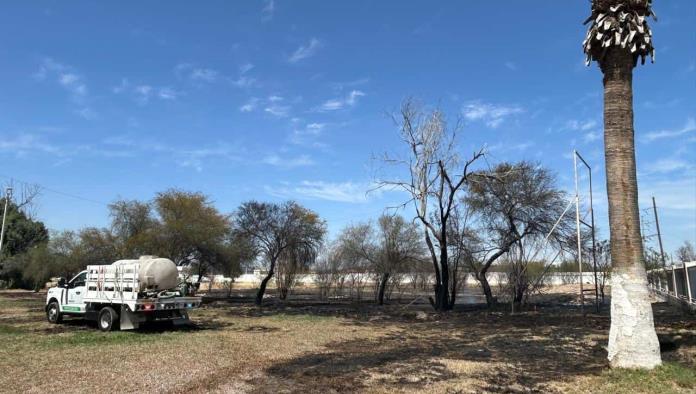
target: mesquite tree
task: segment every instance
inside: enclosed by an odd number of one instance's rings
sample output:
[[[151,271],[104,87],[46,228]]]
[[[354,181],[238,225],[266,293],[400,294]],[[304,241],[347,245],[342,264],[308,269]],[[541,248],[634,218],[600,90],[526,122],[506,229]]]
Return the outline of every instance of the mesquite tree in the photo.
[[[391,277],[396,274],[403,273],[423,254],[422,241],[415,225],[406,221],[400,216],[383,215],[378,219],[377,226],[369,223],[348,226],[342,233],[338,241],[343,257],[349,259],[366,261],[369,270],[378,277],[376,300],[379,305],[383,305],[387,285]]]
[[[434,297],[429,300],[436,310],[450,310],[454,304],[454,298],[450,291],[449,220],[459,201],[458,197],[468,181],[471,167],[483,154],[482,150],[475,153],[467,160],[462,160],[456,152],[455,139],[458,126],[449,127],[443,113],[439,110],[425,111],[410,98],[402,104],[400,112],[393,117],[400,130],[401,138],[408,147],[409,153],[406,159],[385,156],[385,162],[407,168],[408,172],[406,180],[378,180],[379,187],[394,188],[405,191],[410,197],[402,206],[412,205],[417,219],[423,226],[423,233],[432,263],[435,275]]]
[[[645,268],[639,216],[633,121],[633,96],[632,83],[633,69],[640,58],[642,64],[649,54],[654,61],[654,51],[651,32],[647,22],[649,16],[654,16],[651,0],[592,0],[591,15],[585,23],[591,23],[583,46],[589,63],[593,60],[597,62],[603,74],[604,94],[604,137],[612,271],[611,324],[608,348],[608,358],[613,367],[645,368],[649,369],[661,364],[659,343],[655,331]]]
[[[268,271],[258,289],[255,301],[260,306],[268,283],[273,276],[279,259],[286,252],[312,249],[316,251],[321,246],[326,230],[325,222],[314,212],[292,201],[279,204],[251,201],[243,203],[237,211],[235,218],[235,229],[249,239],[258,253],[262,255]]]
[[[561,215],[567,203],[564,193],[557,188],[553,174],[548,170],[536,164],[528,162],[502,163],[490,170],[479,172],[473,175],[464,201],[476,217],[477,239],[472,258],[468,260],[470,269],[480,283],[488,305],[493,306],[496,302],[486,275],[490,268],[496,261],[510,252],[513,246],[528,238],[540,238],[547,235]],[[549,240],[554,241],[562,238],[572,227],[572,219],[565,215]]]

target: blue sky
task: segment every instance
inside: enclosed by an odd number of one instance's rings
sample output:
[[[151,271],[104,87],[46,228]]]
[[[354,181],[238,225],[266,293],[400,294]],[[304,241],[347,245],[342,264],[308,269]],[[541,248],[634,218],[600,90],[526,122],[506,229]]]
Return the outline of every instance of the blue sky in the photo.
[[[403,154],[397,131],[388,115],[405,97],[414,96],[465,121],[459,142],[463,153],[487,145],[491,162],[526,159],[538,161],[557,172],[560,184],[569,190],[572,184],[572,148],[578,149],[594,167],[597,223],[606,230],[606,199],[603,164],[601,74],[596,65],[584,67],[581,47],[590,3],[586,1],[489,2],[363,1],[339,2],[278,0],[255,2],[82,2],[19,2],[3,5],[0,27],[0,175],[45,186],[36,215],[54,230],[108,225],[106,204],[118,198],[148,200],[157,192],[173,187],[208,193],[222,211],[231,212],[243,201],[295,199],[323,215],[333,235],[348,223],[373,217],[404,197],[392,192],[365,195],[380,164],[372,158],[386,152]],[[635,69],[634,81],[635,121],[641,206],[647,208],[652,194],[657,199],[666,250],[671,251],[685,240],[696,241],[696,35],[696,3],[690,0],[669,0],[654,4],[660,22],[652,22],[658,62]]]

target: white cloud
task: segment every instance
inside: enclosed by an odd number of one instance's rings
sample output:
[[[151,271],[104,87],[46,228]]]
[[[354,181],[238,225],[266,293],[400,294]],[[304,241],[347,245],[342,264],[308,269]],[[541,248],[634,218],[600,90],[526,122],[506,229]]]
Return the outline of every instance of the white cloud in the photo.
[[[158,97],[161,99],[166,100],[174,100],[176,99],[182,94],[170,88],[164,87],[166,88],[161,88],[158,93]]]
[[[371,185],[365,183],[343,182],[336,183],[334,182],[312,181],[305,180],[296,185],[289,185],[278,187],[274,187],[266,186],[266,191],[271,195],[283,198],[305,198],[347,203],[364,203],[368,202],[368,191],[372,189]]]
[[[694,165],[682,159],[675,157],[671,158],[666,158],[651,162],[641,167],[645,169],[646,173],[650,174],[657,173],[671,173],[677,171],[693,169]]]
[[[689,117],[683,127],[676,129],[668,129],[651,132],[646,134],[643,138],[643,142],[649,142],[654,141],[659,139],[679,137],[679,136],[690,133],[696,130],[696,121],[693,117]]]
[[[463,105],[462,112],[465,118],[472,121],[480,121],[490,128],[496,128],[502,124],[506,120],[512,116],[520,114],[524,112],[524,109],[519,106],[514,105],[510,106],[487,103],[479,101],[473,101]]]
[[[358,98],[365,96],[364,92],[357,90],[352,90],[346,97],[342,98],[338,98],[330,99],[323,103],[317,110],[324,112],[331,111],[340,110],[346,107],[350,107],[354,106],[357,102]]]
[[[240,112],[250,112],[254,111],[257,107],[259,102],[259,98],[251,97],[246,103],[239,107]]]
[[[297,167],[310,166],[316,163],[307,155],[301,155],[296,157],[290,158],[283,158],[276,154],[269,154],[261,161],[266,164],[278,167],[287,168],[293,168]]]
[[[191,72],[190,79],[197,81],[212,82],[216,80],[219,74],[216,70],[205,68],[196,68]]]
[[[77,114],[83,118],[89,120],[96,119],[97,115],[92,109],[88,107],[84,107],[76,111]]]
[[[118,85],[112,88],[112,92],[115,94],[119,94],[124,92],[128,89],[130,85],[128,79],[124,78],[122,78],[121,83]]]
[[[651,196],[655,196],[657,200],[659,209],[687,210],[691,212],[692,218],[696,211],[696,198],[694,198],[694,182],[693,177],[681,177],[677,179],[666,179],[662,178],[656,181],[647,181],[643,179],[639,179],[639,202],[641,206],[652,206]]]
[[[567,121],[565,125],[565,129],[573,131],[587,131],[596,127],[597,126],[597,122],[591,119],[583,121],[581,121],[574,119],[570,119],[572,120]]]
[[[589,143],[599,140],[601,137],[601,133],[597,131],[591,131],[586,133],[583,137],[584,142]]]
[[[50,77],[51,79],[55,78],[55,80],[62,88],[68,92],[72,101],[75,105],[81,107],[73,112],[86,119],[93,119],[97,113],[87,107],[88,97],[88,88],[82,76],[72,67],[68,65],[62,64],[50,58],[44,58],[41,63],[38,70],[33,76],[38,81],[43,81]]]
[[[318,49],[323,45],[317,38],[312,38],[307,45],[303,45],[298,48],[287,60],[291,63],[295,63],[303,59],[308,58],[314,55]]]
[[[275,11],[275,4],[274,0],[267,0],[262,10],[262,19],[263,21],[267,21],[272,19]]]
[[[294,144],[316,148],[327,148],[326,144],[316,140],[320,137],[327,125],[326,123],[315,123],[306,124],[303,128],[296,125],[290,137],[290,142]],[[292,123],[297,123],[300,121],[298,120]]]
[[[250,63],[246,63],[246,64],[240,66],[239,69],[239,73],[243,75],[244,74],[248,72],[254,68],[254,65]]]
[[[264,109],[265,112],[277,117],[286,117],[289,115],[290,107],[285,105],[271,104]]]

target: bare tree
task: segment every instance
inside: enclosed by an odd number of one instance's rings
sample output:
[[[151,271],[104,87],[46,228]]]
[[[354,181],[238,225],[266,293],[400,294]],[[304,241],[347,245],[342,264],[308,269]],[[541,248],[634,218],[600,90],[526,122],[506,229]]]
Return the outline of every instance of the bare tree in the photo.
[[[306,272],[316,259],[318,251],[317,248],[319,246],[312,243],[298,242],[283,251],[279,257],[276,269],[276,285],[278,290],[279,298],[285,301],[291,289],[296,286],[296,279],[298,274]]]
[[[687,262],[696,261],[696,252],[691,242],[686,241],[677,249],[676,254],[678,261],[683,262]]]
[[[482,150],[475,153],[467,160],[462,160],[455,150],[455,139],[459,124],[449,127],[443,113],[439,110],[425,111],[412,100],[408,99],[402,104],[400,112],[394,115],[394,121],[399,126],[402,139],[409,149],[408,159],[401,159],[385,156],[385,163],[406,167],[408,174],[406,180],[378,180],[379,187],[397,188],[406,192],[410,197],[402,206],[413,205],[417,219],[422,223],[425,241],[431,258],[435,276],[434,298],[429,299],[436,310],[450,310],[455,302],[450,292],[449,230],[448,223],[455,206],[459,203],[458,195],[469,179],[471,166],[484,155]]]
[[[605,288],[611,273],[611,260],[610,245],[608,240],[597,242],[596,249],[596,262],[598,283],[598,289],[600,294],[601,302],[605,303]]]
[[[12,197],[11,201],[15,206],[16,209],[22,212],[30,219],[36,219],[35,215],[37,201],[41,194],[41,187],[36,184],[32,184],[21,182],[15,182],[11,180],[6,182],[2,190],[3,194],[8,189],[12,189]]]
[[[351,260],[360,260],[368,263],[368,269],[376,278],[376,300],[379,305],[383,305],[385,297],[401,280],[402,275],[410,264],[410,262],[420,257],[422,248],[416,225],[406,222],[401,216],[383,215],[378,220],[376,227],[369,223],[350,226],[345,229],[339,238],[343,256]]]
[[[478,224],[476,231],[478,238],[478,245],[468,266],[480,283],[488,305],[492,306],[496,302],[486,275],[493,264],[501,257],[510,252],[511,248],[526,238],[536,238],[546,236],[559,218],[567,205],[564,193],[556,188],[554,176],[546,169],[536,164],[528,162],[515,163],[501,163],[491,170],[479,173],[474,176],[465,199],[466,203],[476,215]],[[563,239],[563,234],[568,232],[572,221],[570,217],[564,217],[557,227],[558,231],[551,241]]]
[[[604,96],[604,139],[612,269],[611,323],[608,347],[608,358],[612,366],[618,367],[651,369],[661,364],[660,348],[654,325],[640,231],[633,119],[633,97],[632,82],[633,70],[639,59],[644,63],[646,56],[654,57],[652,34],[647,22],[649,16],[654,16],[652,9],[652,0],[592,0],[591,16],[586,21],[590,26],[583,45],[588,65],[593,60],[597,61],[603,74]]]
[[[248,237],[253,244],[256,251],[263,255],[268,271],[258,289],[255,301],[257,305],[261,305],[268,282],[273,277],[278,260],[286,250],[296,248],[320,248],[326,230],[326,226],[316,213],[291,201],[281,204],[276,204],[251,201],[242,204],[237,211],[235,219],[235,226],[236,230]]]
[[[333,287],[335,293],[337,293],[342,282],[343,274],[341,264],[340,251],[335,245],[329,245],[321,250],[314,264],[313,270],[315,275],[315,282],[318,288],[320,299],[328,299]]]

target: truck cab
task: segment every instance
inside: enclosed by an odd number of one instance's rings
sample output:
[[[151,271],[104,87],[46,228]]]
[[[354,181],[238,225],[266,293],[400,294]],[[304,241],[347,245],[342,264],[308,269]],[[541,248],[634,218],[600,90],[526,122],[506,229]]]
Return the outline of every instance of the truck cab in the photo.
[[[74,276],[67,284],[63,278],[57,286],[49,289],[47,295],[46,309],[49,322],[54,323],[60,323],[63,316],[67,314],[84,315],[86,309],[83,300],[86,288],[86,283],[87,271],[85,270]]]

